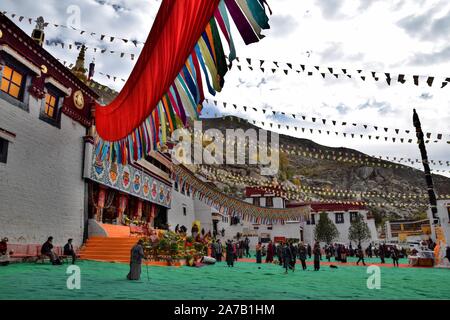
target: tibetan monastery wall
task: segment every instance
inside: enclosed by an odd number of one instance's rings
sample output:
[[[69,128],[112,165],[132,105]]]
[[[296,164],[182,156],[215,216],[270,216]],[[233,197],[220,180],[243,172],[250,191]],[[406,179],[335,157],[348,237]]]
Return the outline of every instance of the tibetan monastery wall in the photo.
[[[185,191],[184,193],[177,191],[173,188],[172,193],[171,207],[168,211],[168,223],[170,226],[170,230],[174,231],[177,224],[180,227],[184,225],[187,229],[189,235],[191,230],[192,225],[195,219],[194,202],[191,195],[188,196]]]
[[[61,114],[61,128],[59,129],[39,119],[41,101],[29,96],[28,111],[12,104],[8,99],[0,98],[0,127],[16,135],[9,144],[8,151],[7,164],[0,163],[0,237],[8,237],[10,243],[35,244],[42,244],[48,236],[54,236],[54,245],[63,245],[69,237],[74,239],[74,245],[78,246],[82,243],[83,235],[85,199],[85,185],[82,178],[83,156],[83,140],[86,130],[82,125]]]

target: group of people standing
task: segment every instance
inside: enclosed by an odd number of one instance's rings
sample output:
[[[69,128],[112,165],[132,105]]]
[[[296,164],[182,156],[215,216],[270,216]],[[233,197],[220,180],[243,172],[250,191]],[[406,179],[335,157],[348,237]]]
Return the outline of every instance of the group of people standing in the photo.
[[[235,241],[229,240],[225,242],[225,248],[220,239],[216,240],[212,240],[211,245],[211,256],[216,259],[217,262],[221,262],[225,251],[227,264],[230,268],[234,266],[234,262],[242,258],[246,257],[246,258],[250,257],[250,241],[247,237],[243,240]]]
[[[314,256],[314,270],[316,271],[320,270],[320,261],[321,253],[319,244],[317,242],[312,249],[309,244],[305,246],[303,243],[297,244],[290,242],[286,242],[275,244],[270,241],[267,247],[266,263],[274,263],[274,257],[276,256],[278,260],[278,264],[284,268],[286,274],[290,270],[295,271],[297,257],[300,260],[303,270],[307,270],[306,261],[308,257]],[[260,241],[256,247],[256,263],[262,263],[262,249],[263,247]]]

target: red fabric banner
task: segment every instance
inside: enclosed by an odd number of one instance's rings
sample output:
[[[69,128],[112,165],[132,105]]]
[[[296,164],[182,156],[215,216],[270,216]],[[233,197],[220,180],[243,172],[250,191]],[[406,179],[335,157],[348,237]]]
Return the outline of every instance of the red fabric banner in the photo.
[[[164,0],[161,6],[145,45],[141,54],[127,82],[115,100],[107,106],[96,105],[95,115],[97,132],[102,139],[111,142],[123,139],[142,123],[156,107],[158,102],[167,91],[182,68],[208,23],[213,16],[220,0]]]

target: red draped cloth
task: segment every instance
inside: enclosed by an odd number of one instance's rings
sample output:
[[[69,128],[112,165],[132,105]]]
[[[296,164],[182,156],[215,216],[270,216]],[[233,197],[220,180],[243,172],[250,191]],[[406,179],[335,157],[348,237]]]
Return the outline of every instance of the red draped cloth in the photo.
[[[107,106],[96,105],[96,128],[99,135],[103,140],[113,142],[124,138],[142,123],[156,107],[158,102],[167,91],[182,68],[218,6],[220,0],[164,0],[161,6],[145,45],[134,69],[124,87],[114,101]]]

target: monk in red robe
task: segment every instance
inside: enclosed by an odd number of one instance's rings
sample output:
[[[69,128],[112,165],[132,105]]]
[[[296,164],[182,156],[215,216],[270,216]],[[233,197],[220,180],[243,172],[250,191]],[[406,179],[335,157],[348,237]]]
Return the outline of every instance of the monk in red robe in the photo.
[[[273,262],[274,252],[274,247],[272,243],[272,241],[270,241],[268,245],[267,250],[266,263],[271,263]]]

